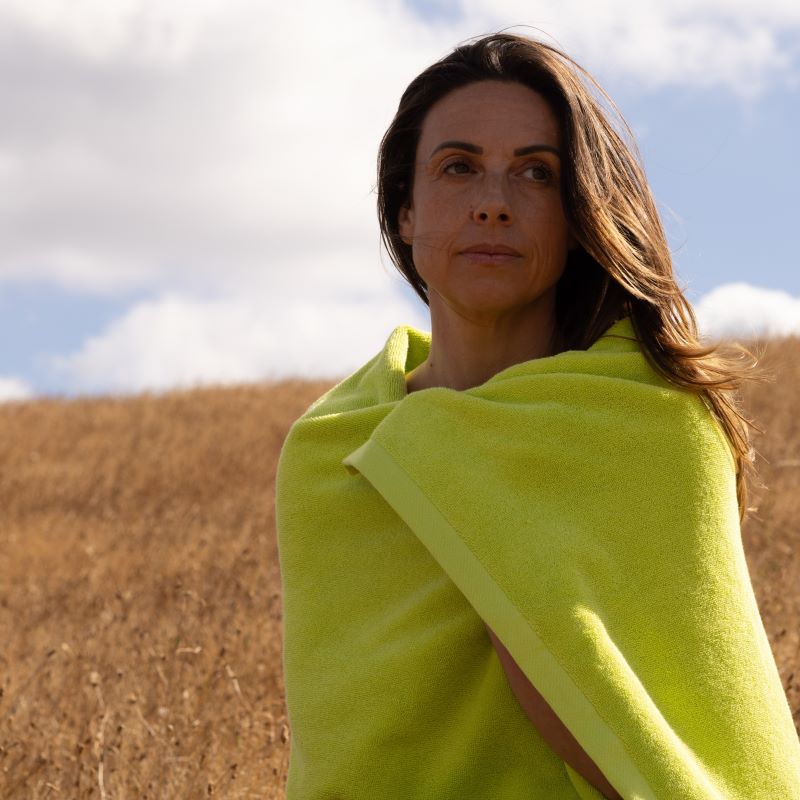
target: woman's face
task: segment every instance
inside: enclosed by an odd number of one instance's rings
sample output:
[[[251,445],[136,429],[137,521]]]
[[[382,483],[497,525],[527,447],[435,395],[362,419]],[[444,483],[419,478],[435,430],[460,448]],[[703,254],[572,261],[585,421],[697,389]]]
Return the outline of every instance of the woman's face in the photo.
[[[417,149],[411,205],[400,210],[399,231],[404,242],[411,245],[415,267],[427,285],[432,316],[443,302],[451,311],[476,322],[488,322],[504,314],[534,313],[544,302],[554,302],[556,284],[562,273],[572,240],[562,204],[560,188],[560,128],[552,109],[540,94],[521,84],[484,80],[456,89],[437,102],[425,116]]]

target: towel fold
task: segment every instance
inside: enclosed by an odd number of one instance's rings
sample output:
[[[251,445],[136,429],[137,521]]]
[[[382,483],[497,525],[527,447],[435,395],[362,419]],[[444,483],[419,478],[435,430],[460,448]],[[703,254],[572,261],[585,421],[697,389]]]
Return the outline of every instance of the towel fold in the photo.
[[[317,400],[291,428],[280,455],[276,500],[279,550],[284,594],[284,675],[292,739],[287,798],[479,798],[597,800],[601,795],[554,754],[516,703],[482,622],[487,623],[588,755],[625,800],[800,800],[800,744],[756,602],[741,542],[733,458],[721,429],[700,397],[670,384],[647,364],[628,317],[614,324],[591,348],[519,363],[466,391],[432,388],[407,395],[404,375],[427,357],[431,336],[405,325],[395,328],[381,353]]]

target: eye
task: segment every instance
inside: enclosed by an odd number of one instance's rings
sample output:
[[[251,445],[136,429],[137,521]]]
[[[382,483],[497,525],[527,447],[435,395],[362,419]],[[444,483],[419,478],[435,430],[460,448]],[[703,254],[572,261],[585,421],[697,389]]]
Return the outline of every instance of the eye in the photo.
[[[531,164],[524,168],[522,172],[524,174],[528,174],[533,181],[539,183],[548,183],[553,177],[553,171],[546,165],[538,161],[537,163]]]
[[[442,172],[451,175],[467,175],[471,170],[471,166],[465,159],[458,159],[447,162],[443,167]]]

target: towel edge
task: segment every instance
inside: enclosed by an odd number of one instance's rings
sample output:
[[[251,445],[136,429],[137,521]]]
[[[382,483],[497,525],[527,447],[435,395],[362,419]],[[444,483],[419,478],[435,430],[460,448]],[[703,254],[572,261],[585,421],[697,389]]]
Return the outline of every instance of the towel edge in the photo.
[[[621,795],[639,800],[657,800],[653,791],[628,754],[622,743],[500,587],[491,577],[457,532],[411,478],[375,439],[369,439],[343,459],[342,463],[350,474],[360,473],[377,490],[414,532],[477,612],[514,656],[521,669],[586,752]]]

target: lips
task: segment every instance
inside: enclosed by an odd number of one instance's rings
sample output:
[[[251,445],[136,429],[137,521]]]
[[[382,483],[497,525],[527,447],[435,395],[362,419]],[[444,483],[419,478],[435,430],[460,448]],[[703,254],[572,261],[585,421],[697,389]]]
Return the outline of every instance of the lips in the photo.
[[[462,254],[489,255],[490,256],[521,256],[521,253],[510,247],[500,244],[480,243],[469,247],[461,251]]]
[[[505,245],[493,243],[479,243],[466,248],[460,252],[461,257],[474,264],[487,267],[503,265],[512,265],[517,264],[522,255],[513,248]]]

